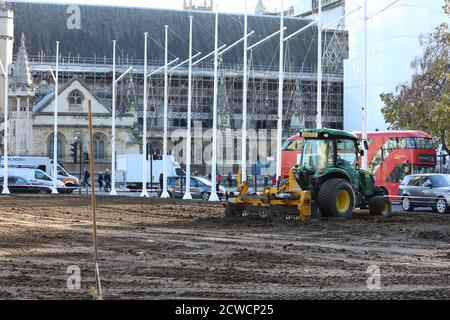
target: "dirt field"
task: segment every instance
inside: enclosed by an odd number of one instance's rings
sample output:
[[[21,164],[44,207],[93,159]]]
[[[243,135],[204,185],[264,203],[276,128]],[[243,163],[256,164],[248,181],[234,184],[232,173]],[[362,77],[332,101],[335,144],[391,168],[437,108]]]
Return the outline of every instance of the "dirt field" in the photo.
[[[325,219],[308,226],[295,223],[271,223],[256,221],[225,221],[222,217],[223,207],[206,203],[185,203],[180,201],[123,197],[98,199],[98,222],[99,260],[104,299],[176,299],[180,298],[257,299],[344,299],[401,298],[450,299],[450,215],[420,214],[398,214],[390,218],[372,217],[366,212],[360,212],[348,221]],[[90,198],[74,196],[42,196],[0,197],[0,299],[91,299],[90,287],[94,284],[92,260],[92,224],[90,220]],[[81,289],[73,291],[67,288],[67,268],[72,265],[81,267]],[[377,264],[381,271],[381,290],[367,289],[367,267]]]

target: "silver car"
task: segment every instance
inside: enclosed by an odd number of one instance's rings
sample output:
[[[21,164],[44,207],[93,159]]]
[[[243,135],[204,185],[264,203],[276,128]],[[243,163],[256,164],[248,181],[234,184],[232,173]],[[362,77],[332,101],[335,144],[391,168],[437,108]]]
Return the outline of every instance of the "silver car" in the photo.
[[[413,211],[415,207],[430,207],[439,213],[448,213],[450,210],[450,175],[446,174],[420,174],[416,175],[409,175],[404,178],[398,190],[398,195],[404,211]]]
[[[201,177],[196,177],[192,176],[190,180],[190,188],[191,196],[195,199],[201,199],[208,202],[210,196],[211,190],[211,181]],[[182,178],[178,176],[176,177],[168,177],[167,181],[168,191],[171,198],[182,198],[186,190],[185,186],[186,180],[185,176]],[[226,190],[223,186],[219,186],[217,193],[219,199],[226,199]],[[182,186],[180,189],[180,179],[182,179]]]

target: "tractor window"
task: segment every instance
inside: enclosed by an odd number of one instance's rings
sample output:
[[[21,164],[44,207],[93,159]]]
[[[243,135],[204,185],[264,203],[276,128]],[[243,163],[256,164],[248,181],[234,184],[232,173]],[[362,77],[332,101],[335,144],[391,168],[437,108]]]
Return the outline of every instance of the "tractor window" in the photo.
[[[357,148],[353,140],[337,140],[337,165],[340,166],[346,166],[354,168],[358,160],[357,152]]]
[[[318,169],[333,166],[333,144],[332,140],[305,140],[303,148],[303,152],[301,164],[303,167]]]

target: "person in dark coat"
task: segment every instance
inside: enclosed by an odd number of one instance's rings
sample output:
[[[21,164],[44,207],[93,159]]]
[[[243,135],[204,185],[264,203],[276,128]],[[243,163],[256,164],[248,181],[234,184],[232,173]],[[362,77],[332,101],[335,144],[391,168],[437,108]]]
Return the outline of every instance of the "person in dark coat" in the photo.
[[[163,189],[163,185],[164,177],[162,172],[159,177],[159,182],[160,188],[161,190]]]
[[[83,187],[87,186],[86,185],[90,187],[91,186],[89,182],[90,174],[86,167],[84,171]]]
[[[98,182],[100,190],[101,191],[102,191],[104,179],[102,173],[99,173],[98,178]]]
[[[228,174],[227,178],[228,182],[228,185],[231,189],[232,185],[232,175],[231,170]]]
[[[105,184],[104,191],[111,191],[111,175],[108,168],[107,170],[106,168],[106,171],[104,177]]]

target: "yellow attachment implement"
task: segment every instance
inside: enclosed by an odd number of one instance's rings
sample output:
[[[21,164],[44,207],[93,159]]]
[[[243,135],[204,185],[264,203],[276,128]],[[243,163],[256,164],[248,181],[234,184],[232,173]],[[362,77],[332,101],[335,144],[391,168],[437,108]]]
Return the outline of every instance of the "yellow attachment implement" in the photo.
[[[293,172],[290,172],[288,182],[278,187],[273,187],[265,188],[262,192],[249,194],[249,185],[248,180],[238,186],[238,194],[234,199],[234,202],[230,202],[226,203],[226,212],[229,214],[243,216],[259,216],[264,218],[269,215],[274,216],[283,216],[287,220],[300,220],[305,223],[310,222],[311,212],[311,192],[302,190],[294,176]],[[238,184],[240,181],[240,169],[238,172]]]

